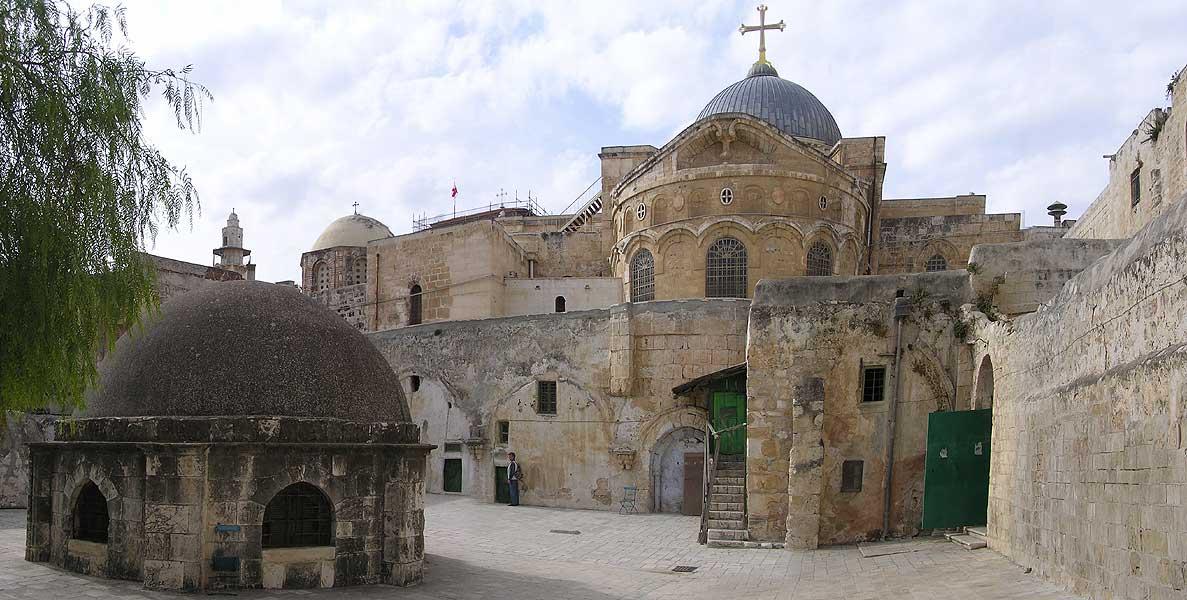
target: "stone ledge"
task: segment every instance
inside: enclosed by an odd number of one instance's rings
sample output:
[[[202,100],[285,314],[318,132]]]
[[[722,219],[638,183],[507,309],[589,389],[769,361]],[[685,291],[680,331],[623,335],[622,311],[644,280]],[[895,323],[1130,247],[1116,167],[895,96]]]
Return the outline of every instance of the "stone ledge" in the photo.
[[[358,422],[327,418],[240,416],[217,416],[213,417],[102,417],[59,420],[56,424],[56,440],[70,442],[101,441],[105,442],[210,443],[281,443],[318,444],[418,444],[420,432],[415,424],[395,422]]]

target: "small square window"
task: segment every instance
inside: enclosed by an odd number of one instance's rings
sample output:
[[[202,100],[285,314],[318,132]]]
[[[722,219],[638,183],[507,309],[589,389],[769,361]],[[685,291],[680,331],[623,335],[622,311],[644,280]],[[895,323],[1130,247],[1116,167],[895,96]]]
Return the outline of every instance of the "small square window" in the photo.
[[[862,372],[862,402],[875,402],[884,400],[886,370],[886,366],[874,366],[870,367],[865,367]]]
[[[498,443],[503,444],[509,443],[509,421],[503,420],[498,422]]]
[[[864,466],[864,461],[858,460],[845,460],[842,465],[842,473],[841,492],[860,492],[862,489]]]
[[[557,414],[557,381],[537,381],[537,414],[553,415]]]
[[[445,443],[444,452],[461,452],[462,448],[462,443],[449,443]]]

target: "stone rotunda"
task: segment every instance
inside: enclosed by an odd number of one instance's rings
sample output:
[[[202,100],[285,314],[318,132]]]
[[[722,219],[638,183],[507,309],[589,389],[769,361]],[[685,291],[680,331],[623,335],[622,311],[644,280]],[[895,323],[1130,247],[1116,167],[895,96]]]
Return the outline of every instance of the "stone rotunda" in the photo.
[[[83,417],[59,423],[55,441],[32,445],[26,558],[92,575],[144,581],[145,588],[187,590],[326,587],[381,583],[404,585],[420,580],[423,568],[423,483],[425,459],[432,446],[421,444],[395,373],[361,333],[295,289],[258,282],[236,280],[170,299],[159,313],[121,339],[100,368],[100,382]]]

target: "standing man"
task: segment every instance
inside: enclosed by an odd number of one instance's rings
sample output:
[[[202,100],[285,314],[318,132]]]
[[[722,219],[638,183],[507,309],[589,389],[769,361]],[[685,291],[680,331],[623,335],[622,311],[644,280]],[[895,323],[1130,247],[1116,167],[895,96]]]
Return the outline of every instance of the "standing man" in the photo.
[[[507,472],[510,494],[510,506],[519,506],[519,486],[521,478],[521,469],[516,460],[516,456],[514,452],[509,452],[508,455],[509,462]]]

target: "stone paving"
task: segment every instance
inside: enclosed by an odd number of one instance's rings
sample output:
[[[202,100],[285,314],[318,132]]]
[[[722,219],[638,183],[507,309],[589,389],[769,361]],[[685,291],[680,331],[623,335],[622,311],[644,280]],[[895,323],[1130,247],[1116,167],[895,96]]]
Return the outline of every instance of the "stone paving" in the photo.
[[[243,591],[239,596],[255,599],[275,598],[453,600],[485,598],[557,598],[599,600],[615,598],[735,598],[783,600],[988,599],[1074,600],[1078,599],[1028,573],[990,550],[967,551],[943,540],[920,540],[919,551],[864,559],[854,545],[810,552],[775,550],[705,548],[694,542],[699,518],[669,515],[622,515],[604,512],[504,506],[480,503],[466,497],[432,495],[426,505],[426,583],[413,588],[378,586],[311,591]],[[135,582],[118,582],[80,576],[23,560],[25,512],[17,510],[0,511],[0,600],[35,599],[169,598],[187,595],[147,592]],[[676,565],[697,566],[696,572],[683,574],[670,571]],[[581,531],[577,534],[554,533],[550,530]]]

